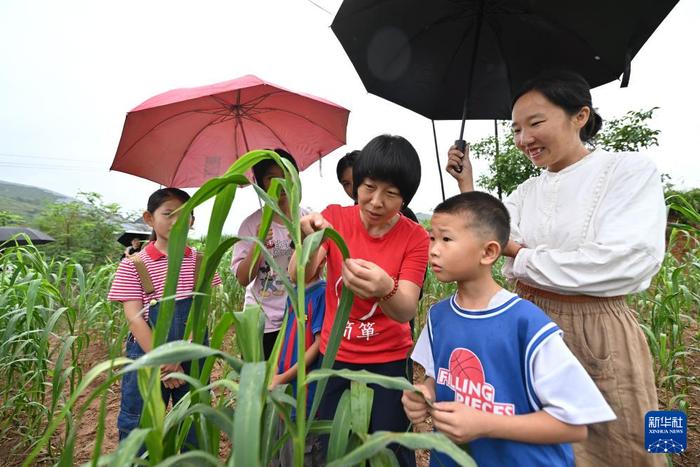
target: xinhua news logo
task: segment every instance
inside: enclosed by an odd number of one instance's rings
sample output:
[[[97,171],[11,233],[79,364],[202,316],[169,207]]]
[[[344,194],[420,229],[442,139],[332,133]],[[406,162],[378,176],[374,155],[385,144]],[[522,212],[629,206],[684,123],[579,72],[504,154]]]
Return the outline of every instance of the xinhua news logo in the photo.
[[[680,411],[650,411],[645,416],[645,447],[648,452],[662,454],[675,454],[684,452],[687,447],[687,419],[686,414]]]

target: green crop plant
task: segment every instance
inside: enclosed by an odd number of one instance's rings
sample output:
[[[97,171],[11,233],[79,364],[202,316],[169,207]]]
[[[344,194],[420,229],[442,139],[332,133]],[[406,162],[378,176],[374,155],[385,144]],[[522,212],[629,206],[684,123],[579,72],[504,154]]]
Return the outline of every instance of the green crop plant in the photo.
[[[106,302],[106,292],[115,267],[104,266],[88,275],[84,274],[80,265],[70,260],[49,260],[31,244],[24,246],[6,243],[0,253],[0,436],[19,440],[12,447],[12,452],[20,452],[35,443],[41,436],[43,429],[62,405],[65,395],[74,389],[81,374],[81,350],[88,344],[90,332],[103,329],[103,337],[115,341],[123,326],[123,320],[114,320],[113,310]]]
[[[298,174],[290,163],[271,151],[252,151],[235,162],[226,173],[205,183],[182,208],[169,237],[168,268],[164,297],[173,297],[186,242],[189,214],[204,201],[214,198],[214,206],[207,234],[200,271],[186,332],[192,341],[165,342],[173,311],[173,299],[162,299],[158,321],[153,330],[153,350],[136,361],[116,357],[89,370],[24,461],[30,466],[45,447],[60,424],[79,419],[87,404],[99,397],[125,372],[137,370],[139,387],[144,403],[140,426],[121,442],[116,452],[93,458],[93,465],[174,465],[187,462],[205,465],[253,466],[269,464],[287,438],[292,439],[295,465],[303,466],[305,440],[309,432],[328,433],[333,447],[328,459],[329,465],[395,465],[396,460],[388,445],[398,443],[413,449],[435,449],[447,453],[463,465],[473,465],[471,457],[440,433],[367,433],[372,391],[365,385],[369,382],[398,390],[416,390],[407,380],[376,375],[365,372],[335,371],[332,367],[353,300],[352,292],[344,288],[321,369],[306,374],[304,362],[305,325],[304,304],[305,266],[311,254],[322,241],[329,240],[336,244],[344,256],[348,256],[347,247],[336,231],[326,229],[308,236],[302,242],[299,207],[301,192]],[[222,260],[240,238],[223,238],[221,232],[239,187],[250,183],[244,175],[255,163],[267,158],[274,159],[284,170],[284,179],[273,179],[267,192],[253,186],[264,205],[258,237],[244,239],[255,243],[254,255],[264,255],[271,267],[278,268],[263,243],[274,213],[280,216],[289,232],[295,247],[297,282],[285,281],[285,287],[296,311],[298,352],[297,396],[293,399],[288,385],[268,390],[280,351],[282,332],[269,361],[263,361],[261,345],[263,314],[259,305],[248,306],[241,310],[219,310],[210,335],[210,346],[202,346],[212,298],[211,281]],[[190,383],[190,393],[167,413],[160,394],[160,364],[193,361],[190,374],[172,374]],[[350,379],[353,383],[333,421],[319,421],[314,417],[327,380],[333,376]],[[242,359],[221,350],[230,327],[234,329]],[[192,425],[197,433],[198,449],[181,453],[186,435]],[[218,358],[231,368],[220,380],[210,381],[213,364]],[[318,388],[307,419],[306,386],[315,380]],[[222,434],[231,440],[232,448],[225,460],[219,459],[219,446]],[[69,430],[60,462],[69,463],[74,434]],[[278,200],[283,191],[287,195],[291,213],[287,216],[279,209]],[[75,403],[82,392],[88,393],[87,401],[80,408]],[[106,377],[95,389],[88,389],[99,375],[106,373]],[[215,299],[231,304],[235,299],[214,295]],[[279,423],[284,427],[282,439],[275,439]],[[143,444],[148,452],[139,458],[137,453]],[[101,428],[103,434],[104,414],[102,410]],[[296,418],[291,417],[292,409],[296,409]],[[283,278],[286,271],[277,271]],[[205,359],[201,368],[198,359]]]
[[[689,365],[688,355],[698,352],[698,342],[697,325],[700,314],[700,235],[700,215],[693,205],[680,195],[673,195],[667,201],[669,210],[677,212],[687,222],[669,224],[668,247],[660,271],[654,278],[650,287],[642,293],[628,297],[631,307],[638,312],[640,324],[647,338],[654,362],[655,371],[658,387],[665,389],[665,406],[671,408],[679,408],[688,412],[688,394],[692,387],[698,387],[697,369]]]

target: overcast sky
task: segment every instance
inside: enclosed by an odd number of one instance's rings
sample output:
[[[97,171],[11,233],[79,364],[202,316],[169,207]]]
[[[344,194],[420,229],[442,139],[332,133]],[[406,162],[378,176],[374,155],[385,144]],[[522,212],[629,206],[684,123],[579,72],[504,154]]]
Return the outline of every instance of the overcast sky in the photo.
[[[431,126],[427,119],[367,93],[329,25],[341,2],[337,0],[304,0],[154,1],[54,1],[0,0],[0,180],[39,186],[73,197],[79,191],[99,191],[108,202],[117,202],[127,210],[143,210],[148,196],[158,185],[133,176],[108,170],[115,154],[126,112],[153,95],[175,88],[200,86],[252,74],[287,88],[324,97],[350,109],[347,144],[303,172],[304,206],[319,209],[331,202],[349,203],[335,178],[335,162],[347,151],[361,147],[371,138],[382,133],[402,134],[413,143],[423,160],[423,180],[411,206],[416,211],[427,212],[441,200]],[[670,174],[674,183],[687,188],[700,186],[700,164],[695,111],[700,108],[698,47],[700,42],[700,1],[681,0],[632,62],[631,84],[624,90],[615,82],[593,91],[594,104],[605,119],[618,117],[627,111],[660,106],[652,125],[661,130],[660,146],[649,152],[662,172]],[[241,190],[225,230],[234,233],[242,218],[257,207],[252,188]],[[459,122],[439,122],[437,128],[441,159],[458,133]],[[467,122],[467,140],[475,141],[493,132],[493,122]],[[198,212],[195,234],[204,233],[208,213],[206,207]],[[458,192],[447,179],[447,195]],[[477,174],[483,167],[476,163]]]

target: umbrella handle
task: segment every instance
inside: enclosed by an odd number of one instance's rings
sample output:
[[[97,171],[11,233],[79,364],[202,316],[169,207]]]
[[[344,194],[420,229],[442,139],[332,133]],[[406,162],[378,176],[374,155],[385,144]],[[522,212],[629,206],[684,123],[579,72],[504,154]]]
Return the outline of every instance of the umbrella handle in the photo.
[[[455,143],[454,143],[458,150],[464,154],[466,149],[466,145],[467,145],[466,141],[462,139],[460,139],[455,141]],[[463,168],[460,164],[455,170],[457,173],[461,173]]]

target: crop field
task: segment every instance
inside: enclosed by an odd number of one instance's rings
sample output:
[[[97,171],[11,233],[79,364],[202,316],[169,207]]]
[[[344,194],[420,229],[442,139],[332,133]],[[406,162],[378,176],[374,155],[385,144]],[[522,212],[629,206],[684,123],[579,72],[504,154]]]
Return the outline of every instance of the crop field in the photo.
[[[256,347],[246,339],[257,328],[242,312],[243,290],[227,267],[230,262],[230,248],[216,266],[224,285],[212,291],[204,305],[211,338],[212,353],[189,349],[195,356],[207,357],[198,386],[187,405],[156,417],[118,448],[116,417],[119,405],[119,372],[127,362],[120,361],[127,328],[121,305],[108,302],[106,298],[117,264],[111,263],[88,270],[73,260],[52,260],[32,245],[8,247],[0,253],[0,452],[7,465],[73,465],[77,464],[110,465],[129,463],[142,443],[160,450],[154,458],[161,466],[189,460],[198,465],[246,464],[244,456],[235,454],[237,441],[258,448],[257,453],[278,448],[271,431],[275,420],[286,415],[287,394],[271,391],[250,416],[259,421],[247,428],[260,430],[260,438],[245,440],[236,431],[245,431],[236,413],[248,391],[256,390],[245,379],[258,372],[257,381],[262,381],[271,367],[255,363]],[[660,407],[685,411],[689,418],[689,452],[668,458],[670,463],[681,466],[698,465],[700,444],[699,428],[700,382],[698,349],[700,345],[700,215],[682,198],[668,199],[670,209],[682,213],[684,221],[668,225],[668,248],[663,265],[647,292],[628,297],[649,343],[653,355]],[[357,426],[357,406],[353,406],[345,436],[345,446],[336,445],[335,460],[368,459],[367,452],[350,458],[371,438]],[[416,333],[422,328],[428,306],[453,292],[453,285],[438,283],[429,271],[415,326]],[[191,426],[196,425],[205,445],[201,450],[173,457],[186,432],[177,425]],[[144,382],[143,390],[156,390],[153,368],[145,365],[136,369]],[[358,376],[348,405],[372,396]],[[305,428],[289,422],[288,434],[297,444]],[[405,438],[416,448],[428,448],[433,441]],[[380,449],[370,465],[392,465],[382,461]],[[329,427],[310,422],[311,430],[328,431]],[[153,415],[163,409],[153,402]],[[256,456],[255,462],[268,461]]]

